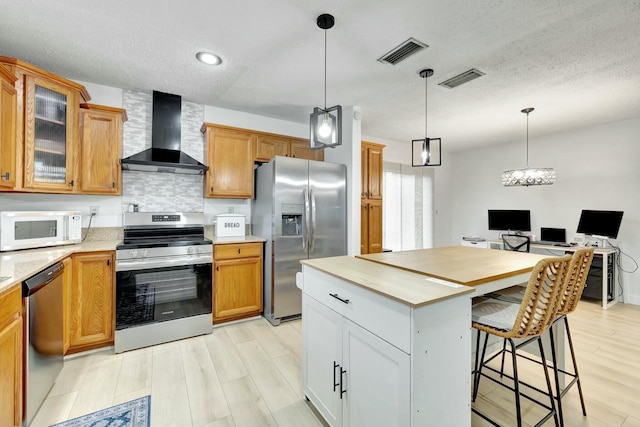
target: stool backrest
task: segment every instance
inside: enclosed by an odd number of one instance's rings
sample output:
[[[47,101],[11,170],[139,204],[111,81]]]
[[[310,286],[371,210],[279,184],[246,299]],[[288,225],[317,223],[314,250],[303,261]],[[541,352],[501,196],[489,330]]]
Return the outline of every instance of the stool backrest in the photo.
[[[533,269],[526,288],[519,311],[516,317],[513,328],[508,337],[515,338],[522,338],[540,335],[552,325],[560,305],[560,298],[566,284],[566,277],[571,259],[571,255],[565,255],[561,257],[551,257],[540,260]]]
[[[584,248],[575,251],[572,257],[567,275],[565,288],[561,295],[560,306],[557,313],[565,315],[574,311],[577,307],[584,289],[587,277],[593,258],[594,248]]]
[[[514,234],[502,234],[503,246],[504,250],[516,251],[521,252],[530,252],[530,237],[526,236]]]

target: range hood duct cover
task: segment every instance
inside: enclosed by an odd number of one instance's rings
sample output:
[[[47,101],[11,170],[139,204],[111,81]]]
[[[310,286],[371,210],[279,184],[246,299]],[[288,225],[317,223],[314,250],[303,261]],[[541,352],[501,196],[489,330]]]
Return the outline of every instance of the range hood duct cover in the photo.
[[[152,147],[141,152],[120,160],[123,170],[188,174],[204,174],[209,168],[192,157],[181,151],[181,96],[154,91],[153,96],[152,131]]]

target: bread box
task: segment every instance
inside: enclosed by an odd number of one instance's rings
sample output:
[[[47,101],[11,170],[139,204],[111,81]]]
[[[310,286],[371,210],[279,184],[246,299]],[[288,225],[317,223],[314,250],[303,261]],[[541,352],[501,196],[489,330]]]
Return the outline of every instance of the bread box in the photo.
[[[216,216],[216,224],[215,233],[217,237],[236,237],[245,235],[245,216],[232,213],[225,214],[220,214]]]

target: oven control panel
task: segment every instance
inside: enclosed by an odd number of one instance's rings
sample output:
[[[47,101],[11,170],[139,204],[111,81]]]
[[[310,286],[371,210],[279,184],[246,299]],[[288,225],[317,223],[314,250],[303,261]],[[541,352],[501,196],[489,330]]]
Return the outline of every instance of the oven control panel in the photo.
[[[177,214],[155,214],[153,215],[152,216],[152,222],[180,222],[181,220],[181,215]]]

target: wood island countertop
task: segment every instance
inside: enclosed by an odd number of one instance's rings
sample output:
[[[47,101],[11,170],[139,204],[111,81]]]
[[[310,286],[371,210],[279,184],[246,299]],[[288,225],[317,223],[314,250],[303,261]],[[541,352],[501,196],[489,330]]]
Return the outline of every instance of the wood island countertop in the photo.
[[[333,257],[304,260],[300,263],[341,279],[412,307],[418,307],[473,292],[472,288],[445,282],[391,266],[376,263],[350,256]]]
[[[524,273],[530,272],[538,261],[549,256],[545,255],[461,246],[453,246],[428,249],[423,249],[362,255],[358,255],[357,258],[382,264],[467,286],[473,286]]]

